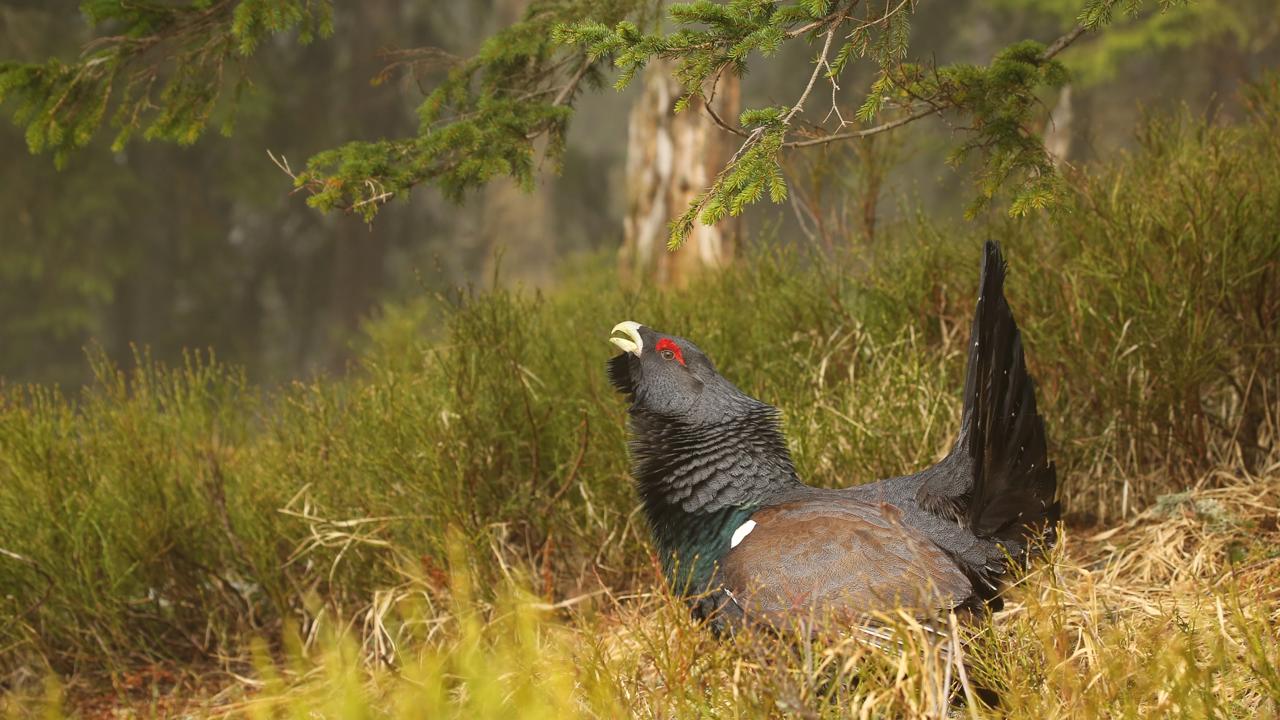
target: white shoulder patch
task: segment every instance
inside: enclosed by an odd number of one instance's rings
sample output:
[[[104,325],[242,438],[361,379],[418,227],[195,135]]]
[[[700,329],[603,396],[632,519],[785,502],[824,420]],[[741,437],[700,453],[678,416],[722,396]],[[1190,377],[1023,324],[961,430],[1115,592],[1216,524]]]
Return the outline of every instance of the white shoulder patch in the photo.
[[[735,547],[742,542],[743,539],[752,532],[756,525],[755,520],[748,520],[735,530],[731,538],[731,548]]]

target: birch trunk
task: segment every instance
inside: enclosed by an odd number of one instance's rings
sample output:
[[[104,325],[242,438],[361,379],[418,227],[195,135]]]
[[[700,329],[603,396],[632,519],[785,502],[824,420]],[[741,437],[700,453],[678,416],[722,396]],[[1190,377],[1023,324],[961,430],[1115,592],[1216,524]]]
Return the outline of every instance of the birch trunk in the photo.
[[[1044,146],[1056,165],[1060,170],[1070,157],[1072,143],[1073,121],[1072,87],[1068,83],[1060,90],[1058,102],[1051,112],[1049,122],[1044,134]]]
[[[736,137],[718,127],[708,115],[700,99],[694,97],[684,111],[675,115],[673,107],[684,91],[672,77],[670,65],[658,61],[645,70],[643,93],[630,113],[626,164],[627,180],[627,209],[624,225],[624,241],[619,261],[622,278],[637,282],[655,282],[661,286],[682,287],[700,273],[725,266],[733,258],[740,223],[733,217],[712,226],[697,224],[685,244],[673,253],[666,250],[670,222],[679,216],[712,181],[737,148]],[[712,100],[713,111],[728,123],[737,119],[740,102],[739,78],[727,76],[722,78]]]

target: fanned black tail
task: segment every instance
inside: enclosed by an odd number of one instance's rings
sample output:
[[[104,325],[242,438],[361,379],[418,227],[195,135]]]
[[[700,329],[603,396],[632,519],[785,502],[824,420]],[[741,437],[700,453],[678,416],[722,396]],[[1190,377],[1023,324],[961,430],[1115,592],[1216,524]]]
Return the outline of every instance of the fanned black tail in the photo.
[[[1002,290],[1006,267],[996,242],[985,243],[978,304],[971,333],[961,432],[951,456],[943,463],[959,469],[966,466],[969,472],[937,473],[920,486],[917,500],[925,509],[957,520],[978,537],[999,542],[1016,560],[1024,555],[1028,541],[1038,538],[1050,543],[1060,509],[1056,497],[1056,471],[1047,456],[1045,429],[1036,407],[1034,383],[1027,372],[1020,334]]]

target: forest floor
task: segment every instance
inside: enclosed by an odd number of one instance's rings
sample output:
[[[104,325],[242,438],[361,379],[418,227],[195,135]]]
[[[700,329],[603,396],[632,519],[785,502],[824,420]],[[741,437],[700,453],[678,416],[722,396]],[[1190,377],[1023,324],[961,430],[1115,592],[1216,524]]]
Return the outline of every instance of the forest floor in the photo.
[[[633,592],[614,589],[594,613],[577,613],[572,601],[557,608],[525,599],[532,639],[513,639],[502,622],[452,634],[452,648],[425,652],[455,681],[453,693],[484,691],[475,673],[493,672],[486,689],[508,696],[528,691],[502,677],[527,673],[530,682],[556,684],[555,674],[569,672],[568,696],[547,705],[554,692],[535,691],[528,696],[530,716],[550,715],[551,706],[576,708],[574,715],[608,717],[614,702],[639,717],[690,717],[692,712],[728,717],[767,715],[806,717],[910,716],[917,717],[1265,717],[1280,713],[1280,468],[1274,465],[1259,478],[1212,472],[1192,491],[1162,497],[1154,506],[1113,527],[1066,530],[1056,551],[1011,591],[1006,608],[981,628],[958,627],[967,678],[963,684],[939,647],[904,627],[904,647],[884,651],[846,638],[812,645],[806,654],[780,647],[775,638],[745,637],[715,644],[656,586]],[[409,717],[432,704],[416,694],[429,693],[406,666],[388,670],[354,646],[323,649],[320,641],[306,656],[240,675],[210,668],[157,665],[111,676],[74,678],[61,690],[65,712],[87,718],[178,717]],[[488,715],[482,698],[472,697],[454,707],[451,716]],[[970,695],[981,684],[1001,697],[999,709],[985,708]],[[551,655],[524,666],[520,654],[549,649]],[[601,684],[614,696],[599,706]]]

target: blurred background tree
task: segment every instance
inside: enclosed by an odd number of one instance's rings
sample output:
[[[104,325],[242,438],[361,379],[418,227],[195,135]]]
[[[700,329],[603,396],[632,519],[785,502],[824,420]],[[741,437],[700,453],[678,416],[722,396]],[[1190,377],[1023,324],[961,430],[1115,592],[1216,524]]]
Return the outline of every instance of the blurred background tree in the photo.
[[[1279,21],[1269,0],[1125,3],[1096,0],[1009,0],[928,5],[906,23],[912,2],[875,13],[854,3],[802,2],[781,19],[773,3],[696,4],[652,36],[662,9],[641,0],[488,0],[448,3],[402,0],[332,4],[316,0],[259,0],[146,3],[0,0],[0,93],[18,122],[0,131],[0,378],[78,383],[86,372],[81,347],[95,342],[119,359],[137,342],[170,359],[187,347],[211,347],[267,382],[342,367],[365,319],[386,301],[467,284],[516,283],[545,287],[562,280],[563,257],[622,248],[622,266],[641,283],[679,284],[702,264],[726,262],[748,236],[726,223],[699,230],[678,257],[660,253],[661,229],[698,198],[734,154],[753,162],[741,183],[708,196],[726,213],[745,209],[754,194],[774,190],[784,205],[747,214],[756,236],[803,243],[827,254],[922,211],[944,223],[969,214],[1004,213],[1010,204],[971,203],[1012,185],[1026,203],[1045,201],[1037,181],[1049,161],[1064,170],[1125,147],[1139,113],[1183,103],[1198,111],[1232,114],[1234,88],[1280,58]],[[929,108],[913,92],[967,111],[932,114],[893,133],[788,151],[741,152],[746,139],[717,126],[695,98],[676,116],[677,87],[706,89],[719,122],[749,136],[786,142],[822,141],[825,132],[862,128]],[[1056,78],[1020,76],[1046,47],[1025,46],[995,83],[987,65],[1018,40],[1067,38],[1083,19],[1107,29],[1081,36],[1059,55],[1071,82],[1055,89]],[[986,83],[986,103],[1021,93],[1015,126],[988,137],[957,90]],[[828,29],[838,38],[871,21],[864,60],[855,46],[836,84],[813,72]],[[587,91],[616,78],[609,61],[633,71],[653,57],[661,61],[624,93]],[[318,213],[293,194],[267,150],[289,165],[313,206],[356,211]],[[866,91],[879,79],[888,102],[872,121]],[[633,148],[657,148],[663,133],[677,152],[645,158],[628,149],[628,124]],[[975,155],[944,166],[947,151],[976,139]],[[702,32],[707,54],[680,47],[682,32]],[[807,108],[779,124],[808,82]],[[772,186],[774,162],[785,164],[785,194]],[[1005,167],[990,163],[992,148],[1014,159]],[[1053,156],[1036,154],[1042,132]],[[738,107],[763,111],[739,118]]]
[[[629,116],[626,161],[626,206],[623,241],[618,260],[622,277],[635,282],[654,282],[664,286],[682,286],[703,270],[721,268],[733,259],[741,224],[735,220],[696,227],[685,245],[671,252],[666,248],[670,222],[691,205],[728,161],[736,147],[733,135],[716,128],[710,114],[696,105],[708,102],[720,116],[735,117],[740,109],[740,84],[737,77],[724,79],[717,93],[691,100],[695,106],[677,114],[676,106],[688,93],[672,74],[674,68],[668,63],[659,61],[645,71],[641,96],[634,103]]]
[[[305,157],[343,138],[398,136],[414,129],[413,99],[440,75],[431,68],[373,85],[396,49],[429,44],[457,54],[473,53],[481,40],[519,17],[523,2],[498,0],[466,3],[376,2],[335,6],[333,23],[354,30],[308,45],[271,40],[258,47],[249,87],[241,94],[233,140],[210,133],[188,148],[139,141],[111,149],[111,137],[94,136],[85,151],[67,155],[61,171],[45,156],[30,156],[22,129],[0,128],[3,195],[0,199],[0,377],[77,383],[84,375],[83,345],[97,341],[115,358],[127,357],[134,341],[172,359],[183,347],[215,347],[222,357],[247,364],[256,377],[269,381],[342,366],[361,319],[384,301],[416,292],[491,278],[497,249],[507,248],[503,277],[540,284],[549,283],[553,257],[596,247],[618,216],[609,204],[616,173],[596,176],[593,168],[619,166],[624,150],[587,138],[566,155],[562,184],[540,184],[532,194],[518,193],[510,183],[497,183],[462,208],[426,192],[388,208],[372,227],[353,215],[318,213],[288,193],[288,181],[270,161],[266,150]],[[95,34],[74,0],[44,3],[0,3],[0,57],[42,60],[51,55],[72,58]],[[572,214],[577,220],[551,232],[555,213]],[[597,108],[586,108],[584,118],[601,117]]]

